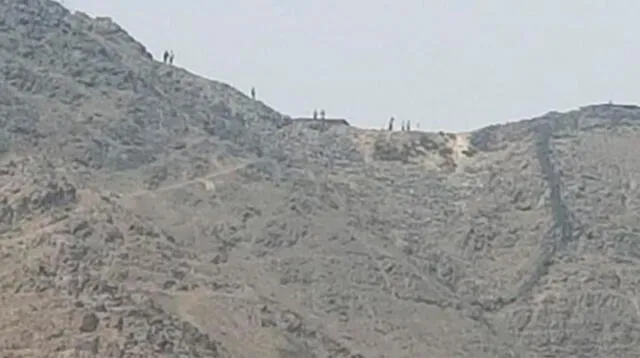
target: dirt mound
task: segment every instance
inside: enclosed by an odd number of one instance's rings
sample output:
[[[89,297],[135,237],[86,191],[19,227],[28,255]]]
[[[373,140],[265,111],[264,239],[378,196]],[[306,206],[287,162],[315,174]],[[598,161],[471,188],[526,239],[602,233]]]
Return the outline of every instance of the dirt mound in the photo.
[[[469,133],[447,133],[441,132],[437,133],[419,132],[390,132],[373,130],[353,132],[354,141],[367,160],[388,161],[416,164],[421,164],[428,169],[439,169],[447,171],[455,170],[463,164],[465,159],[473,156],[478,151],[469,143]]]

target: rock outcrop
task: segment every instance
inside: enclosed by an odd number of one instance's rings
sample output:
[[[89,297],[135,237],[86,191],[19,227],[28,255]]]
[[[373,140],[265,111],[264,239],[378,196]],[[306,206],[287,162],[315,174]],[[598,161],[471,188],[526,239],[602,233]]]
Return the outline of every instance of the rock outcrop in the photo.
[[[390,132],[365,130],[343,125],[319,127],[291,119],[229,86],[153,60],[149,52],[112,20],[71,12],[50,0],[0,0],[0,300],[0,352],[7,357],[345,357],[636,357],[640,355],[638,272],[640,268],[638,164],[633,151],[640,142],[640,108],[628,105],[596,105],[465,133]]]

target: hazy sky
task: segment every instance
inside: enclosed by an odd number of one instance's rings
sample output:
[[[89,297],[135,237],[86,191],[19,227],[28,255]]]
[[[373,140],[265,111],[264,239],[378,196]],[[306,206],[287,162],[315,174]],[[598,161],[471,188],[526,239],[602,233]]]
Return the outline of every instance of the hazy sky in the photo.
[[[460,131],[539,115],[552,110],[568,110],[582,105],[607,102],[636,103],[640,95],[640,23],[638,19],[640,0],[549,0],[523,1],[501,0],[466,1],[418,0],[181,0],[64,0],[67,6],[93,15],[110,16],[140,41],[159,59],[164,49],[173,49],[176,55],[175,64],[206,77],[226,82],[248,93],[254,84],[258,97],[279,111],[294,116],[310,115],[314,108],[325,108],[328,117],[345,117],[357,126],[382,127],[391,115],[420,124],[421,129]]]

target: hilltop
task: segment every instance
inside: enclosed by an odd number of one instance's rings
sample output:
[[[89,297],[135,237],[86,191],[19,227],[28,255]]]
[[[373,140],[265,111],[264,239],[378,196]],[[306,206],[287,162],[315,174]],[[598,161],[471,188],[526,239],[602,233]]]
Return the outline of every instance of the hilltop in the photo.
[[[464,133],[388,132],[297,121],[227,85],[154,60],[149,51],[112,20],[73,13],[50,0],[0,0],[0,281],[3,308],[0,312],[0,351],[3,357],[86,356],[117,357],[330,357],[334,358],[395,357],[639,357],[640,315],[637,286],[640,256],[638,175],[640,162],[633,157],[640,138],[640,108],[632,105],[595,105]]]

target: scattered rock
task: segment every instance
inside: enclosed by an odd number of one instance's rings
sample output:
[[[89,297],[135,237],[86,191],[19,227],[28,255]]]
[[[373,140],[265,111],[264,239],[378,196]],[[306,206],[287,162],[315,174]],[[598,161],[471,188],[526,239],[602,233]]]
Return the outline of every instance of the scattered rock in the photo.
[[[95,332],[98,326],[100,321],[97,315],[93,313],[88,313],[83,316],[81,326],[80,324],[79,330],[84,333],[90,333]]]
[[[226,84],[205,79],[161,63],[111,19],[70,12],[51,0],[0,1],[0,218],[0,282],[4,306],[0,314],[0,348],[4,355],[233,357],[417,357],[640,356],[636,295],[640,249],[639,202],[634,183],[640,168],[633,154],[640,139],[640,107],[628,105],[596,105],[465,133],[388,132],[361,129],[342,124],[318,127],[279,113]]]

